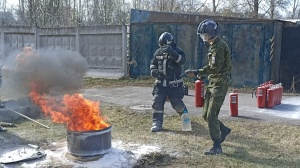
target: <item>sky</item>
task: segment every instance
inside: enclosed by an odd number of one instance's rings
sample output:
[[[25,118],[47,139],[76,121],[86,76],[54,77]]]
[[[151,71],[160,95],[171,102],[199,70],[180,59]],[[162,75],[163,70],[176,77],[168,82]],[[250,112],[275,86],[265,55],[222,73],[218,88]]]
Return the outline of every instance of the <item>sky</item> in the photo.
[[[20,0],[6,0],[7,6],[9,6],[14,5],[14,6],[18,5],[19,1]]]

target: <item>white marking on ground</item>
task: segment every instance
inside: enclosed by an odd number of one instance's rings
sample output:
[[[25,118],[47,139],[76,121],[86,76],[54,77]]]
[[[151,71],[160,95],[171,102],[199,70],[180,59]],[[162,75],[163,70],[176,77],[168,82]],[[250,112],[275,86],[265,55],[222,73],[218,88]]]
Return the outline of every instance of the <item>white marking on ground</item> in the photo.
[[[284,101],[283,99],[281,103],[282,104],[277,105],[272,108],[266,108],[257,110],[256,112],[269,114],[272,115],[280,117],[288,118],[293,119],[300,119],[300,97],[285,97]]]
[[[19,164],[18,165],[23,167],[30,168],[53,166],[71,165],[75,168],[86,167],[109,168],[131,167],[140,157],[146,154],[153,152],[159,152],[161,151],[160,147],[142,144],[136,144],[132,143],[126,144],[119,140],[115,140],[117,141],[112,141],[112,147],[110,151],[101,158],[95,161],[84,162],[78,161],[69,160],[66,156],[67,150],[67,142],[61,143],[53,143],[57,148],[50,150],[43,151],[47,154],[45,158]],[[10,165],[5,165],[5,168],[10,168]]]

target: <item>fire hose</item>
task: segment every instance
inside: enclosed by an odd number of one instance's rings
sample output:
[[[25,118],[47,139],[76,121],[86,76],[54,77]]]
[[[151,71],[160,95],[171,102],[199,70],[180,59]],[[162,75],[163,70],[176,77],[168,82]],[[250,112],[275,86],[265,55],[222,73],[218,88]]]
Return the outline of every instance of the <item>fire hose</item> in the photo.
[[[38,124],[48,129],[49,129],[51,128],[47,126],[41,123],[40,123],[37,121],[29,117],[14,110],[7,107],[1,107],[4,108],[13,112],[25,118]]]

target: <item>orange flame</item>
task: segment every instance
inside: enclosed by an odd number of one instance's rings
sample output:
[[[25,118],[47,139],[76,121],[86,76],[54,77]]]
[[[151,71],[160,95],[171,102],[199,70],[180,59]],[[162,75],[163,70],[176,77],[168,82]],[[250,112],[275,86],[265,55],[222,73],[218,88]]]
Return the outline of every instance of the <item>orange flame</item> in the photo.
[[[38,92],[38,86],[36,83],[32,85],[32,89],[29,95],[35,104],[41,107],[42,111],[44,112],[46,116],[50,116],[53,122],[60,123],[66,123],[68,130],[73,131],[80,131],[80,132],[84,131],[101,130],[110,126],[110,124],[106,123],[101,115],[100,108],[100,102],[92,101],[84,98],[82,94],[75,94],[71,95],[67,94],[64,95],[63,100],[60,101],[56,98],[47,96]]]

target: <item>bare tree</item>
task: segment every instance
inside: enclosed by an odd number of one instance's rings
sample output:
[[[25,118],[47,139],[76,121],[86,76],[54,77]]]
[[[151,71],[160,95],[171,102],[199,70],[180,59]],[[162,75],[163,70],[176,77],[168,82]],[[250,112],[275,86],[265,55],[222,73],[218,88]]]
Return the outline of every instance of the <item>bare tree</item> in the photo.
[[[212,0],[213,6],[213,10],[212,10],[214,15],[216,15],[217,9],[221,2],[221,0],[217,0],[216,2],[216,0]]]
[[[259,2],[259,0],[254,0],[254,4],[253,7],[254,5],[253,12],[253,18],[258,18]]]
[[[6,0],[2,0],[1,2],[0,0],[0,10],[1,8],[0,13],[1,19],[0,17],[1,21],[1,25],[6,25],[10,23],[11,22],[11,18],[12,14],[11,13],[7,11],[6,4]]]
[[[129,21],[130,11],[131,7],[129,3],[125,2],[125,0],[117,0],[116,3],[117,8],[116,9],[114,17],[114,23],[119,23],[125,25],[125,24],[129,23]]]
[[[3,17],[8,18],[15,16],[2,14],[2,25],[5,24],[32,25],[43,27],[79,26],[82,25],[100,25],[123,24],[129,23],[130,8],[157,11],[187,13],[197,13],[209,15],[220,15],[238,17],[251,17],[255,18],[262,17],[270,17],[268,18],[280,17],[278,13],[279,10],[286,9],[289,3],[289,0],[226,0],[142,0],[72,0],[19,0],[19,4],[15,10],[16,21],[4,21]],[[292,18],[299,17],[299,0],[293,0]],[[3,12],[9,12],[9,8],[7,8],[7,0],[0,0],[0,9]]]
[[[265,11],[264,12],[263,16],[268,15],[270,19],[274,19],[276,17],[281,17],[279,16],[278,15],[279,10],[286,10],[287,6],[291,3],[290,2],[289,0],[265,0],[262,2],[264,2],[261,9],[263,10],[261,11]]]
[[[299,91],[296,89],[296,85],[299,81],[300,83],[300,79],[296,79],[298,78],[300,74],[296,75],[296,76],[292,73],[293,78],[292,78],[290,90],[289,88],[288,92],[292,93],[296,93]]]
[[[297,15],[297,10],[299,10],[298,6],[299,8],[299,0],[293,0],[292,5],[292,10],[291,19],[295,19],[297,16],[299,19],[299,12]]]
[[[243,14],[238,16],[242,16],[245,17],[258,18],[259,16],[259,7],[260,7],[263,0],[243,0],[241,1],[239,2],[241,3],[232,2],[231,5],[235,7],[235,9],[239,11],[243,11]]]

